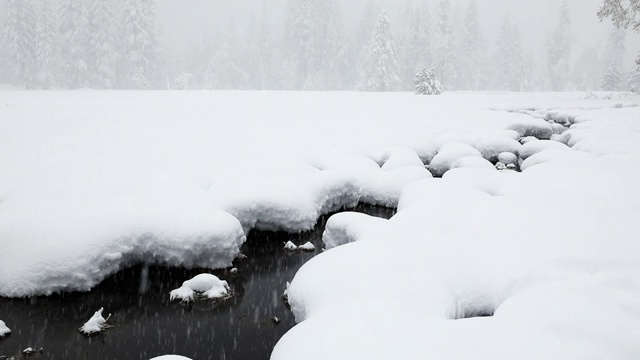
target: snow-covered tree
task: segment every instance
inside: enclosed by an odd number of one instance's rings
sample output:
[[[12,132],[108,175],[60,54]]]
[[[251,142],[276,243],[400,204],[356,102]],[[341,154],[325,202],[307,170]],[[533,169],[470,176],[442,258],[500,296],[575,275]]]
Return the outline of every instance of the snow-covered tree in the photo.
[[[426,67],[422,67],[424,68],[415,75],[414,80],[415,93],[419,95],[438,95],[442,93],[443,89],[439,81],[435,77],[432,70],[430,70]]]
[[[157,40],[157,30],[154,0],[124,0],[123,5],[122,36],[122,50],[120,87],[124,88],[147,89],[152,87],[157,78],[159,55],[159,48]]]
[[[248,77],[236,63],[229,51],[230,38],[224,38],[221,42],[215,52],[210,59],[208,71],[205,74],[205,89],[238,89],[246,76]]]
[[[629,77],[628,82],[628,86],[631,91],[635,93],[640,93],[640,64],[637,64]]]
[[[187,73],[181,73],[179,76],[174,79],[174,83],[175,89],[180,90],[189,90],[190,88],[190,84],[193,77],[193,74]]]
[[[407,15],[408,27],[402,45],[401,63],[403,84],[406,84],[406,88],[413,87],[413,78],[417,71],[426,66],[432,64],[431,55],[430,33],[429,24],[429,14],[426,7],[416,7],[410,6]]]
[[[620,72],[615,64],[616,63],[611,63],[607,69],[604,75],[601,86],[603,91],[618,91],[622,90],[622,81]]]
[[[400,84],[399,71],[399,67],[395,43],[386,11],[381,10],[378,17],[378,21],[372,37],[364,71],[364,77],[362,81],[363,89],[369,91],[392,91],[397,90]]]
[[[452,88],[458,77],[457,72],[455,67],[456,63],[456,40],[454,34],[453,27],[449,18],[449,14],[451,6],[449,0],[441,0],[439,6],[439,10],[433,36],[433,46],[434,68],[435,74],[442,82],[444,88]]]
[[[327,0],[321,3],[319,11],[320,18],[324,20],[321,24],[320,31],[318,35],[320,39],[321,52],[320,56],[321,68],[320,74],[321,78],[320,82],[323,89],[334,90],[344,89],[352,83],[348,52],[343,22],[338,8],[338,4],[336,0]]]
[[[637,32],[640,32],[640,0],[605,0],[599,11],[598,15],[601,21],[606,18],[609,18],[618,29],[626,29],[630,28]],[[640,64],[640,54],[636,63]]]
[[[479,90],[485,82],[486,76],[484,72],[485,67],[484,50],[485,45],[480,24],[478,7],[476,0],[472,0],[469,4],[465,18],[461,44],[460,48],[461,52],[458,56],[460,66],[459,74],[462,80],[461,83],[464,89],[475,90]]]
[[[115,87],[116,83],[117,66],[119,58],[119,44],[120,25],[119,20],[121,16],[119,7],[113,5],[113,0],[92,0],[90,8],[90,64],[91,82],[93,87],[105,89],[111,89]]]
[[[35,64],[36,72],[36,81],[39,86],[46,89],[55,84],[58,77],[59,41],[59,37],[57,20],[54,15],[50,2],[44,2],[39,5],[36,24]]]
[[[314,88],[315,71],[317,64],[316,22],[317,17],[315,0],[289,0],[287,7],[287,18],[285,28],[285,37],[284,41],[286,50],[289,55],[289,61],[291,65],[292,77],[290,81],[294,89],[310,89]]]
[[[549,83],[552,90],[557,91],[562,91],[567,88],[569,81],[572,44],[571,21],[569,11],[566,0],[564,0],[559,10],[559,16],[557,25],[554,31],[549,38],[547,58],[548,74]]]
[[[497,51],[494,62],[495,68],[494,83],[494,87],[499,90],[518,91],[524,90],[524,59],[519,30],[517,24],[513,24],[508,16],[506,16],[501,27],[498,38]]]
[[[5,5],[6,13],[6,24],[4,32],[4,46],[6,50],[8,63],[14,83],[24,85],[28,88],[32,87],[36,75],[35,56],[35,44],[36,40],[35,31],[35,13],[33,5],[30,0],[7,0]]]
[[[90,41],[88,5],[86,0],[63,0],[62,6],[60,10],[61,16],[61,25],[60,30],[63,47],[61,56],[62,68],[61,78],[65,80],[63,85],[73,88],[85,87],[89,85],[89,55],[90,51],[89,46]]]
[[[573,67],[572,78],[573,76],[573,82],[577,90],[593,91],[599,90],[601,86],[603,70],[601,57],[596,47],[590,47],[583,50]]]

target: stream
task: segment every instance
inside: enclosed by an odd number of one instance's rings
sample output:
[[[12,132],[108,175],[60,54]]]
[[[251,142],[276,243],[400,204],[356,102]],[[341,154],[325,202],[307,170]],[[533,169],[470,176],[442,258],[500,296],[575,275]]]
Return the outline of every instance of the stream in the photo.
[[[289,311],[281,297],[287,281],[291,281],[298,270],[304,263],[322,251],[322,235],[329,214],[320,218],[314,230],[299,234],[293,234],[252,230],[240,251],[248,257],[235,265],[239,272],[233,275],[227,270],[187,269],[140,265],[123,270],[111,276],[88,293],[68,293],[20,299],[0,298],[0,316],[14,332],[9,337],[0,340],[0,359],[10,358],[23,359],[22,350],[30,347],[41,351],[27,358],[32,359],[146,359],[165,354],[177,354],[195,359],[227,359],[260,360],[269,359],[272,350],[279,339],[296,324],[293,314]],[[211,273],[228,282],[234,291],[234,297],[221,303],[199,302],[189,305],[169,301],[169,291],[181,286],[183,281],[203,272]],[[96,336],[85,337],[77,331],[100,307],[104,307],[104,316],[112,314],[108,322],[116,327]],[[355,209],[348,209],[388,219],[395,213],[394,209],[359,204]],[[282,245],[290,240],[299,245],[309,241],[316,246],[315,252],[286,252]],[[280,320],[277,324],[272,320],[274,316]]]

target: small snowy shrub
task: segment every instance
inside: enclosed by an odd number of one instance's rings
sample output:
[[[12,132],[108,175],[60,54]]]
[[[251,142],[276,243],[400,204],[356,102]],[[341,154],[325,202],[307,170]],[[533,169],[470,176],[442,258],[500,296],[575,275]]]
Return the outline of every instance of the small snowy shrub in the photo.
[[[439,81],[435,77],[432,71],[425,67],[415,75],[414,79],[415,89],[415,93],[419,95],[437,95],[442,94],[443,88]]]

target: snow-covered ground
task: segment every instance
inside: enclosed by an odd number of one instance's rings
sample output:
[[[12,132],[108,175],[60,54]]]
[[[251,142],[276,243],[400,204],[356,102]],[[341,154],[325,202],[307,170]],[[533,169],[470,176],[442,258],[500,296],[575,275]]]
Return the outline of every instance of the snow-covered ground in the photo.
[[[638,97],[594,100],[581,93],[553,94],[447,94],[436,97],[421,97],[406,93],[168,92],[0,92],[0,296],[25,296],[67,290],[87,290],[120,268],[142,261],[184,266],[229,267],[250,228],[298,231],[312,228],[320,214],[360,201],[399,207],[399,213],[389,221],[343,213],[330,220],[325,239],[328,250],[302,267],[287,293],[299,324],[283,338],[274,351],[273,359],[426,358],[634,358],[640,356],[640,250],[635,223],[640,216],[640,110]],[[480,159],[521,151],[526,158],[520,165],[524,172],[497,172]],[[517,140],[530,135],[554,141],[532,140],[522,147]],[[432,162],[431,172],[445,177],[435,180],[422,164]],[[569,129],[544,121],[545,117],[573,126]],[[493,317],[454,319],[494,313]]]

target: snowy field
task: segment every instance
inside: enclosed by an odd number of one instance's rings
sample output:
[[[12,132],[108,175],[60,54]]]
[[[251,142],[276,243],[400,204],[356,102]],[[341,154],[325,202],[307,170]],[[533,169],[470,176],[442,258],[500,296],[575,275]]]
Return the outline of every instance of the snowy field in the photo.
[[[640,357],[640,249],[638,234],[640,206],[640,97],[600,94],[600,100],[583,93],[545,94],[449,94],[427,98],[407,93],[221,92],[38,92],[0,91],[0,296],[17,297],[89,289],[117,270],[141,262],[218,268],[230,265],[250,228],[295,231],[312,229],[319,215],[358,202],[398,207],[399,213],[389,221],[346,212],[330,218],[324,238],[327,250],[299,270],[289,289],[289,300],[299,325],[285,335],[273,352],[272,359],[602,359],[632,359]],[[520,171],[498,171],[489,163],[505,152],[517,154]]]

